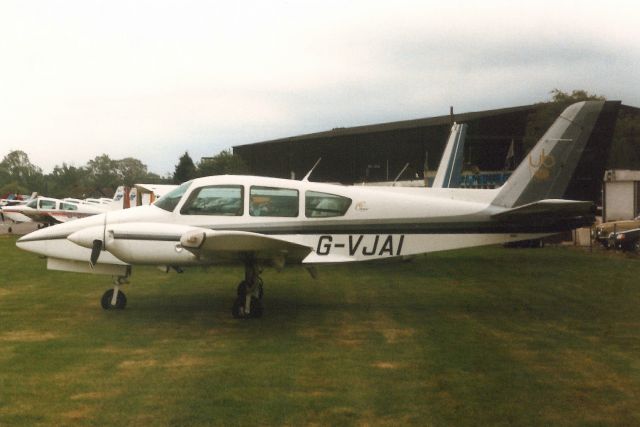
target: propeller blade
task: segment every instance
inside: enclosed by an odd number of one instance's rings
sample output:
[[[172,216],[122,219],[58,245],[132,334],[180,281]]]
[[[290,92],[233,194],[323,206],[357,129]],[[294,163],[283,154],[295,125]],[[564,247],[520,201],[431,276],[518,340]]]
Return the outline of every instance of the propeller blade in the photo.
[[[90,259],[90,263],[92,268],[94,267],[97,262],[103,247],[103,241],[97,239],[93,241],[93,244]]]

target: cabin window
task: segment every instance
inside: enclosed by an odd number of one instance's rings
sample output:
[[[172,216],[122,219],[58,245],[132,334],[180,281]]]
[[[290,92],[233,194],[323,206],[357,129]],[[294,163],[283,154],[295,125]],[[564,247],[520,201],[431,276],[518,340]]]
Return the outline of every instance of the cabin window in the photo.
[[[42,209],[56,209],[56,203],[55,201],[45,200],[40,200],[39,204],[39,208]]]
[[[182,184],[168,193],[160,199],[154,203],[154,205],[164,210],[172,212],[175,208],[191,184],[193,182],[189,181]]]
[[[299,212],[299,194],[297,190],[281,188],[267,187],[261,187],[253,186],[250,190],[250,206],[249,211],[252,216],[279,217],[297,217]]]
[[[185,215],[207,215],[230,216],[239,216],[243,215],[243,186],[207,186],[196,189],[192,192],[182,208],[181,213]]]
[[[63,203],[65,202],[61,203],[61,208],[62,210],[73,211],[78,210],[78,206],[74,204],[70,203]]]
[[[307,191],[305,195],[305,213],[306,217],[334,217],[346,215],[345,214],[353,201],[349,198],[337,195],[326,193],[311,191]]]

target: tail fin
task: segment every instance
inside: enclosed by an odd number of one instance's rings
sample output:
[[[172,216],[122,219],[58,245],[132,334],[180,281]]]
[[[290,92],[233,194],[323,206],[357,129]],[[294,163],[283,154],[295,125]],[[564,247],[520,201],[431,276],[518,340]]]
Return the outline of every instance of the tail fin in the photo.
[[[454,123],[451,129],[451,132],[441,159],[432,187],[437,188],[455,188],[459,186],[463,163],[463,154],[467,129],[468,125]]]
[[[600,113],[604,105],[605,101],[585,101],[570,105],[564,110],[502,187],[493,201],[493,205],[510,208],[520,206],[540,200],[562,198],[574,172]]]

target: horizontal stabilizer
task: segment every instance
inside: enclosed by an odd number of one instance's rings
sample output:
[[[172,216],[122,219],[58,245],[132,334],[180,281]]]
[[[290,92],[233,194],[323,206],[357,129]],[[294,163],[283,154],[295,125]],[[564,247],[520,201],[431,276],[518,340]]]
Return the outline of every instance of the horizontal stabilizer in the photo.
[[[579,216],[589,215],[593,213],[593,203],[589,201],[578,201],[558,199],[548,199],[531,203],[497,213],[490,216],[494,219],[502,221],[530,221],[540,217],[546,217],[567,218]]]

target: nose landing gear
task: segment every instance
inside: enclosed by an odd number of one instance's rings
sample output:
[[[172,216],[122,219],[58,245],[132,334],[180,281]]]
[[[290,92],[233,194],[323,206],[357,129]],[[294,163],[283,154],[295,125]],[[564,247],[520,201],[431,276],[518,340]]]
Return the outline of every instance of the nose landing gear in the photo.
[[[125,308],[127,303],[127,299],[125,294],[120,289],[121,286],[129,282],[128,280],[128,276],[121,276],[114,279],[114,288],[106,291],[103,295],[101,299],[101,305],[103,309],[108,310],[114,309],[121,310]]]

